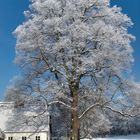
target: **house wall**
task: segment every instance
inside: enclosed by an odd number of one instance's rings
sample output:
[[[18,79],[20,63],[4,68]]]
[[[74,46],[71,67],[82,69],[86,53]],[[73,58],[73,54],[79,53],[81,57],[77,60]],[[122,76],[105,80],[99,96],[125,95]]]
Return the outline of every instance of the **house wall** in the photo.
[[[40,140],[50,140],[50,138],[49,133],[44,131],[45,132],[37,132],[39,133],[31,132],[5,132],[5,140],[9,140],[9,137],[13,137],[13,140],[22,140],[22,137],[26,137],[27,139],[28,140],[36,140],[36,136],[40,136]]]

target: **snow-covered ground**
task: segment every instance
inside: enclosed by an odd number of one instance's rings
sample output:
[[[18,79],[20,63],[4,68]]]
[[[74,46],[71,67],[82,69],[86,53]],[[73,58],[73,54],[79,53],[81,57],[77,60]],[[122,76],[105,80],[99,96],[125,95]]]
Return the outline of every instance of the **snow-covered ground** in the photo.
[[[95,138],[91,140],[140,140],[140,135],[132,135],[128,136],[120,136],[107,138]],[[90,140],[88,139],[83,139],[86,140]]]

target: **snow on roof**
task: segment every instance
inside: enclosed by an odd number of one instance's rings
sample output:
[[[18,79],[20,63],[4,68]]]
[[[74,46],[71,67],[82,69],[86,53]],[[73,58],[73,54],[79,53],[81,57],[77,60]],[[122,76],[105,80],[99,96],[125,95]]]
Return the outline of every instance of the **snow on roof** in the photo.
[[[0,102],[0,129],[4,131],[6,128],[6,123],[9,118],[10,117],[12,117],[10,116],[14,113],[12,113],[14,108],[14,104],[11,102]]]
[[[0,102],[0,104],[8,104],[6,105],[14,104],[14,102]]]

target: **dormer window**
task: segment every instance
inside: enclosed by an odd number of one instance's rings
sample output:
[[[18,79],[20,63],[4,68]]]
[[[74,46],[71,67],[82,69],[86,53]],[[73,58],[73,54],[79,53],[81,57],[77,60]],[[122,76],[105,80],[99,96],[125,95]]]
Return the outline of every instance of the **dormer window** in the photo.
[[[13,137],[8,137],[8,140],[13,140]]]
[[[27,140],[27,137],[24,137],[23,135],[22,140]]]
[[[40,136],[36,136],[36,140],[40,140]]]

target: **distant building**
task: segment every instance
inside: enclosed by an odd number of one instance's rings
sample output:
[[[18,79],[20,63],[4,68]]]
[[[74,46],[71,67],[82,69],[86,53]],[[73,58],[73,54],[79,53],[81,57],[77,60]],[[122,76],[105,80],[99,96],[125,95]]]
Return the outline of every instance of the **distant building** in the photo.
[[[50,136],[49,119],[49,114],[47,111],[47,116],[46,116],[48,120],[48,125],[44,127],[38,131],[27,125],[27,129],[22,130],[22,129],[17,130],[13,129],[9,130],[8,128],[7,130],[7,126],[8,124],[7,123],[9,119],[11,119],[12,116],[13,118],[14,107],[14,103],[8,102],[0,102],[0,128],[2,131],[0,133],[4,134],[3,135],[3,137],[0,137],[0,140],[4,140],[2,139],[9,140],[29,140],[27,139],[32,140],[50,140]]]

